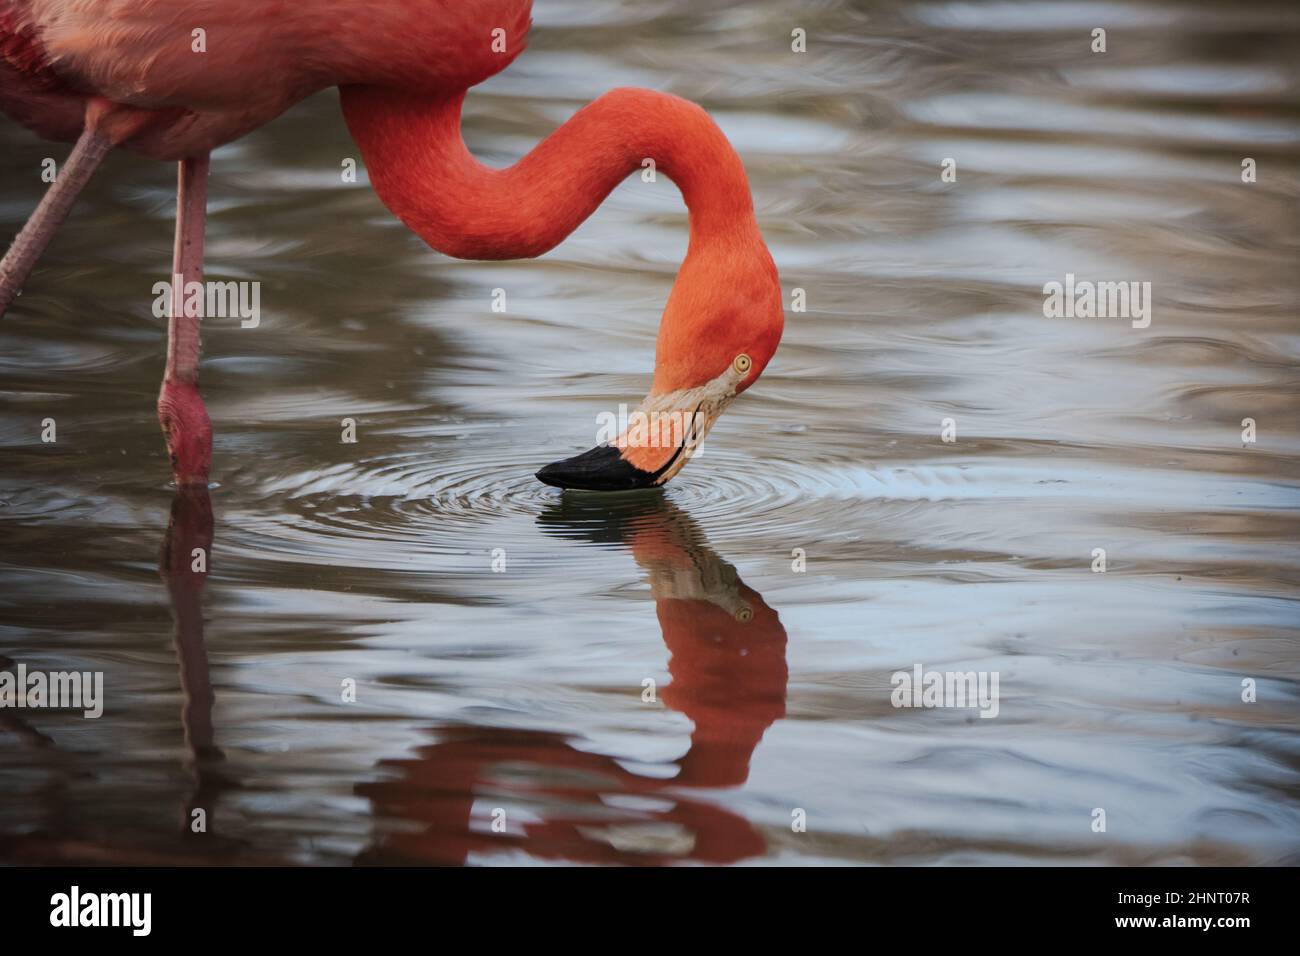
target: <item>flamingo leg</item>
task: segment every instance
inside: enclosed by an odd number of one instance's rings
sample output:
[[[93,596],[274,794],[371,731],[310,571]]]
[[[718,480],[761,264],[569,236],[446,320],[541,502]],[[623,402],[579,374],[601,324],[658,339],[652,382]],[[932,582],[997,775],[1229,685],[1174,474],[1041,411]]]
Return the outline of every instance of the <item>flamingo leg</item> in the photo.
[[[14,298],[18,296],[30,272],[67,216],[76,198],[113,146],[112,140],[88,126],[82,132],[64,165],[0,263],[0,316],[4,315]]]
[[[178,174],[177,213],[172,278],[172,292],[168,323],[168,344],[166,369],[158,401],[158,415],[166,441],[177,486],[207,485],[211,456],[211,425],[198,385],[201,309],[187,309],[186,304],[191,301],[184,292],[191,283],[202,283],[209,155],[204,154],[180,161]]]

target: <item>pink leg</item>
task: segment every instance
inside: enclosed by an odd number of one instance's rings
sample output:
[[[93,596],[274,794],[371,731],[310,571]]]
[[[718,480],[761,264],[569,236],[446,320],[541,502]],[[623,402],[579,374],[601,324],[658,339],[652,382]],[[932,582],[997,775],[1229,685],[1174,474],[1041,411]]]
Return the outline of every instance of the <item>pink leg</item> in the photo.
[[[0,317],[4,314],[16,296],[21,292],[24,282],[69,212],[76,198],[113,146],[113,141],[88,126],[81,134],[63,167],[0,263]]]
[[[198,366],[201,347],[199,315],[185,315],[184,287],[190,283],[202,281],[209,156],[184,159],[179,165],[177,211],[172,282],[172,300],[168,323],[168,346],[166,370],[158,401],[159,418],[166,440],[175,480],[178,486],[207,485],[211,458],[211,427],[209,417],[198,388]]]

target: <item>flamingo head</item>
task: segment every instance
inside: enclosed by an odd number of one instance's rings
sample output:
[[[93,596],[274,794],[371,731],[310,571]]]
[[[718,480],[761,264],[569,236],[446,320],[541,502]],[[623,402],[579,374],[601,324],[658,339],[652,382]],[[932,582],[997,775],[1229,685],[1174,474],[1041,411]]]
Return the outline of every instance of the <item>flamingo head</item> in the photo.
[[[753,243],[692,244],[667,304],[658,336],[655,372],[650,394],[627,418],[616,437],[581,454],[546,465],[535,475],[542,483],[565,489],[619,491],[662,486],[684,468],[724,410],[757,380],[777,349],[783,328],[784,314],[780,284],[770,254],[755,230]]]

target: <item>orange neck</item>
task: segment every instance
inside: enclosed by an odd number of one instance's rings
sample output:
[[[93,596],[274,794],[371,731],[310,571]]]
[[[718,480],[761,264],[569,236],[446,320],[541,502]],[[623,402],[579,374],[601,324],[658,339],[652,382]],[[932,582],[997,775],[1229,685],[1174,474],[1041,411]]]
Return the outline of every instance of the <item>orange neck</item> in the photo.
[[[392,211],[435,250],[461,259],[533,258],[553,248],[591,215],[613,188],[648,159],[679,187],[690,214],[690,247],[661,324],[654,390],[669,390],[700,384],[725,370],[737,351],[734,343],[703,338],[695,325],[713,306],[733,312],[739,285],[757,284],[761,295],[780,294],[774,266],[758,231],[744,167],[735,151],[704,109],[677,97],[643,89],[616,89],[583,108],[512,167],[493,170],[473,158],[459,130],[465,92],[418,96],[373,86],[342,86],[343,114],[365,160],[374,190]]]
[[[617,89],[590,103],[513,166],[495,170],[477,161],[465,146],[460,129],[464,91],[438,96],[402,94],[386,88],[353,86],[342,88],[343,111],[350,131],[361,148],[376,192],[404,223],[440,253],[467,259],[505,259],[537,257],[554,247],[592,213],[614,187],[647,159],[678,186],[690,211],[692,239],[740,227],[755,228],[751,198],[742,162],[716,125],[700,107],[670,95],[639,89]]]

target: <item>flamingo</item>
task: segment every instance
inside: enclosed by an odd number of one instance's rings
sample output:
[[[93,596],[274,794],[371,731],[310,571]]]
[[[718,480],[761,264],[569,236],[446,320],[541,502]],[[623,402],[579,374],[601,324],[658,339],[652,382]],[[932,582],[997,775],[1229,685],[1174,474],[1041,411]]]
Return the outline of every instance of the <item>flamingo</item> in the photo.
[[[0,110],[45,138],[75,143],[67,161],[0,264],[0,316],[7,309],[95,169],[117,146],[179,167],[172,275],[187,284],[201,280],[210,151],[257,128],[313,92],[338,85],[345,122],[358,145],[378,196],[399,219],[435,250],[454,257],[491,260],[536,257],[553,248],[592,214],[612,189],[648,159],[678,186],[689,212],[689,245],[660,321],[651,389],[630,426],[611,442],[541,468],[536,478],[559,488],[622,490],[662,485],[680,471],[724,409],[759,377],[777,348],[785,319],[777,271],[757,225],[745,170],[739,156],[705,110],[681,98],[647,89],[615,88],[584,107],[512,167],[492,169],[475,160],[461,137],[461,111],[467,90],[508,66],[524,50],[531,21],[531,0],[389,0],[361,6],[349,0],[0,0]],[[213,429],[199,389],[200,319],[183,313],[177,288],[168,320],[168,347],[158,412],[177,486],[208,485]]]

